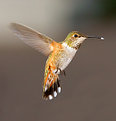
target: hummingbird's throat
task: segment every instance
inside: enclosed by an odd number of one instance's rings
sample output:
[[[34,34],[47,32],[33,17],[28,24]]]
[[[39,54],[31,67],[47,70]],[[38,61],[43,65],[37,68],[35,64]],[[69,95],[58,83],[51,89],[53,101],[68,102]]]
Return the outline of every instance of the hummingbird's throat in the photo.
[[[74,40],[73,48],[78,49],[79,49],[81,45],[84,41],[86,38],[85,37],[82,37],[78,38],[75,42]]]

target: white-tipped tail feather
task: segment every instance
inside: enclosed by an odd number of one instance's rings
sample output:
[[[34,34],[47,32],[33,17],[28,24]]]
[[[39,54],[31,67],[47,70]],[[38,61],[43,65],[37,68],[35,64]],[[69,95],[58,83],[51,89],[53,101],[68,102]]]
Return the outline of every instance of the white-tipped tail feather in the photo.
[[[49,100],[52,100],[53,98],[53,96],[51,95],[49,95]]]
[[[54,92],[54,97],[58,96],[57,95],[57,92],[55,90]]]
[[[104,37],[101,37],[101,40],[104,40]]]
[[[58,90],[57,90],[59,94],[61,91],[61,87],[58,87]]]

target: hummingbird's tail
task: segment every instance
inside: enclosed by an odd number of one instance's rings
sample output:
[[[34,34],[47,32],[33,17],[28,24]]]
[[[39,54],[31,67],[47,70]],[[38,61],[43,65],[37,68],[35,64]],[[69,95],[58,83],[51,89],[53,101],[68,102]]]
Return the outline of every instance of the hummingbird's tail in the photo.
[[[59,81],[61,81],[57,79],[49,88],[48,87],[46,91],[43,91],[43,98],[45,99],[49,99],[50,100],[54,98],[52,97],[56,97],[58,93],[62,92],[61,91],[61,87]]]
[[[45,74],[44,80],[43,91],[43,98],[45,99],[49,99],[50,100],[54,98],[52,97],[56,97],[58,93],[62,92],[61,91],[61,87],[59,82],[59,78],[58,76],[59,70],[55,68],[57,67],[52,67],[50,66],[46,69]]]

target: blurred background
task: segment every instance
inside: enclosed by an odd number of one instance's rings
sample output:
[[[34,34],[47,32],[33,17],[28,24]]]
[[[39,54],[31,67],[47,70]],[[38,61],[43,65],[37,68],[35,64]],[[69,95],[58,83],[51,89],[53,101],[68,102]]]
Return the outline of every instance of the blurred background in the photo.
[[[0,121],[53,121],[51,120],[58,121],[100,121],[116,121],[116,35],[116,0],[0,0]],[[103,41],[98,40],[94,39],[86,40],[81,47],[77,53],[75,57],[71,63],[66,69],[66,77],[61,76],[62,93],[57,96],[58,97],[51,101],[46,101],[42,99],[42,86],[44,71],[45,62],[47,58],[30,47],[26,45],[16,37],[12,33],[9,28],[9,24],[12,22],[21,23],[41,32],[47,35],[57,41],[61,41],[65,39],[65,38],[70,31],[77,30],[84,34],[91,35],[95,35],[104,36],[105,40]]]

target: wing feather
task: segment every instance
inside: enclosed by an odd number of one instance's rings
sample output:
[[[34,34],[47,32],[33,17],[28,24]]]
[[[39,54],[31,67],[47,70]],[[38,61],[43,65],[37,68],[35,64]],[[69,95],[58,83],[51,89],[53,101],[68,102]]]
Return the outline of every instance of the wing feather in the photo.
[[[52,51],[51,47],[50,49],[50,44],[55,40],[53,40],[50,38],[30,28],[20,24],[15,23],[11,23],[11,28],[13,32],[14,32],[16,36],[22,40],[28,45],[37,50],[45,55],[49,55]]]

